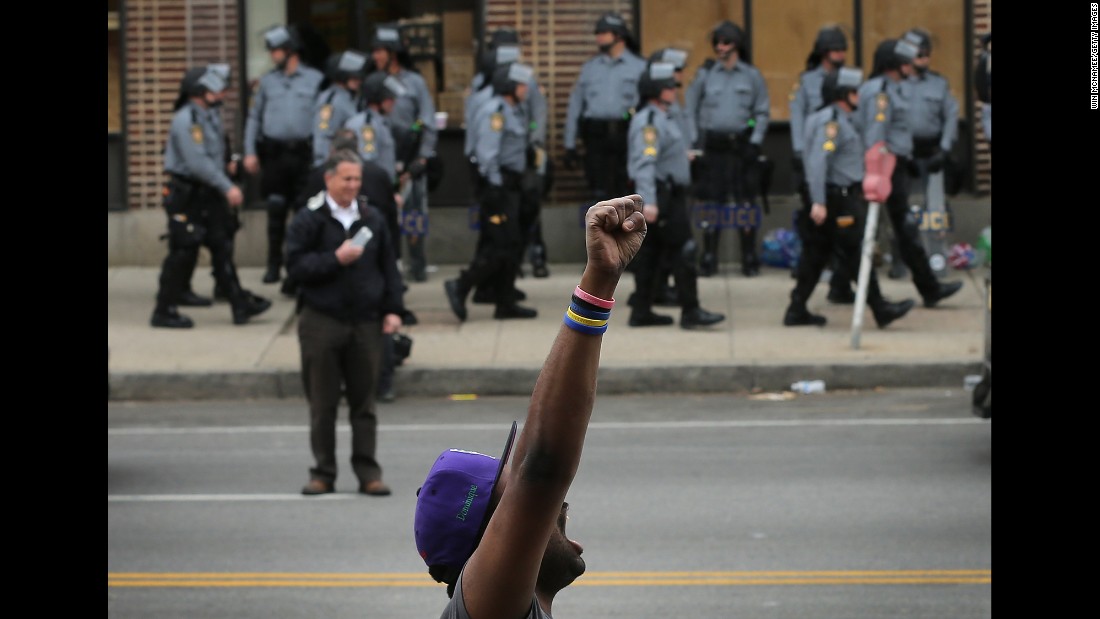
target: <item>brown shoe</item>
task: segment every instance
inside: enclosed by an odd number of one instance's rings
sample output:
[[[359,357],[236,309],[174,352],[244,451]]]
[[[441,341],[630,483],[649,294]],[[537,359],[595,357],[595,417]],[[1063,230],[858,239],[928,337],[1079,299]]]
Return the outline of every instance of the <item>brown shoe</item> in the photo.
[[[361,486],[359,492],[363,494],[375,496],[387,496],[392,493],[390,488],[385,483],[380,480],[373,480]]]
[[[320,495],[334,492],[333,484],[317,479],[311,479],[301,490],[302,495]]]

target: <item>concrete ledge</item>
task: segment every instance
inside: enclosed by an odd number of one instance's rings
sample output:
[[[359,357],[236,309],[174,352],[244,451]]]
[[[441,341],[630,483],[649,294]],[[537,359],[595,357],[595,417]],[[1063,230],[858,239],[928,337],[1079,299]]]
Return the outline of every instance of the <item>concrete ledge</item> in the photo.
[[[827,390],[924,387],[961,387],[966,374],[981,374],[982,362],[954,360],[935,363],[896,363],[833,365],[756,365],[734,366],[628,367],[601,368],[598,379],[599,393],[604,395],[640,393],[710,393],[788,390],[791,383],[806,379],[824,379]],[[177,374],[165,373],[130,373],[109,375],[110,400],[120,401],[187,400],[231,400],[305,398],[298,371],[284,371]],[[485,395],[530,395],[539,372],[538,368],[499,369],[495,368],[429,368],[397,369],[397,384],[399,397],[442,397],[459,393]]]

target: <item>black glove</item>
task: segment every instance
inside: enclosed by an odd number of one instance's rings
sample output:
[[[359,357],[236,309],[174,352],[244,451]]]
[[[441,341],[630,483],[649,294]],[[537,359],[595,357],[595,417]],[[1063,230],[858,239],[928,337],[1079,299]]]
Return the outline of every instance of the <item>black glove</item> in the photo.
[[[804,164],[801,152],[792,152],[791,165],[792,171],[798,174],[804,174]]]
[[[578,154],[575,148],[566,150],[563,162],[564,166],[567,170],[572,170],[576,169],[580,161]]]
[[[426,160],[418,158],[409,164],[407,170],[413,178],[419,178],[426,170]]]
[[[750,142],[746,145],[744,153],[746,158],[750,161],[756,161],[759,157],[761,153],[761,146]]]
[[[946,154],[942,149],[938,149],[927,161],[927,168],[930,173],[935,173],[944,169],[946,162]]]

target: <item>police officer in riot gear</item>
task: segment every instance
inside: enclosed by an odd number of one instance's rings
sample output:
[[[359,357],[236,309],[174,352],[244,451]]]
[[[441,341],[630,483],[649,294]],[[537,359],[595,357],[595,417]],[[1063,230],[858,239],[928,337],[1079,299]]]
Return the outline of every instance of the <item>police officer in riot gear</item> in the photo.
[[[517,63],[498,65],[493,76],[494,97],[480,108],[472,128],[475,133],[475,154],[481,178],[480,203],[484,224],[484,241],[478,245],[474,259],[458,278],[444,282],[444,290],[451,307],[460,321],[465,321],[467,314],[465,303],[471,288],[492,282],[491,288],[496,295],[495,319],[535,318],[538,311],[517,305],[514,290],[523,238],[520,228],[520,209],[523,175],[527,165],[526,155],[529,144],[529,124],[522,106],[534,70],[529,66]]]
[[[395,100],[393,109],[388,115],[396,143],[398,173],[404,199],[403,207],[405,215],[404,237],[408,250],[407,279],[421,283],[427,279],[427,260],[425,250],[428,215],[428,160],[434,158],[438,134],[434,123],[435,109],[431,94],[422,76],[412,68],[408,53],[398,28],[393,25],[383,24],[377,26],[371,46],[371,53],[377,69],[393,77],[404,86],[405,92]]]
[[[546,144],[548,109],[546,98],[533,74],[527,89],[527,96],[521,104],[530,124],[530,145],[528,155],[528,165],[524,175],[523,196],[521,207],[521,230],[524,236],[524,246],[521,257],[526,256],[532,267],[533,276],[541,278],[548,276],[547,253],[542,233],[540,215],[543,195],[547,189],[548,178]],[[473,118],[481,104],[492,96],[491,75],[496,66],[510,62],[520,62],[520,40],[517,32],[510,28],[498,28],[492,34],[486,47],[486,53],[480,60],[482,65],[478,73],[472,79],[466,102],[466,126],[470,127]],[[467,158],[471,156],[473,136],[467,131],[465,146]],[[476,176],[476,163],[471,163],[475,170]]]
[[[826,265],[837,249],[840,261],[854,272],[858,272],[863,228],[862,180],[864,175],[864,143],[852,120],[853,113],[863,102],[858,90],[863,74],[857,69],[841,68],[827,73],[822,81],[821,96],[826,105],[806,119],[804,150],[805,174],[811,205],[798,213],[803,249],[797,268],[797,276],[783,320],[785,326],[826,325],[826,317],[809,312],[807,303]],[[867,299],[877,325],[882,328],[906,314],[914,305],[912,299],[894,303],[883,298],[875,273],[871,270]]]
[[[363,80],[362,89],[363,110],[355,114],[344,123],[344,127],[355,130],[358,140],[357,152],[364,161],[375,163],[385,170],[393,187],[397,187],[397,144],[392,130],[389,116],[399,98],[405,95],[407,91],[402,82],[390,74],[380,71],[374,71]]]
[[[687,206],[691,183],[688,153],[690,145],[680,123],[668,113],[676,98],[677,82],[674,63],[650,63],[639,79],[639,99],[645,104],[632,119],[628,136],[628,173],[644,203],[644,214],[648,227],[648,235],[635,260],[635,290],[629,324],[640,327],[672,324],[673,318],[653,312],[652,307],[660,283],[658,279],[661,263],[667,260],[675,282],[681,312],[680,327],[689,329],[717,324],[726,318],[723,314],[709,312],[700,306],[697,292],[696,247]]]
[[[477,133],[474,129],[475,121],[482,106],[493,99],[495,92],[493,86],[493,77],[496,67],[519,61],[520,49],[515,43],[518,39],[513,40],[514,31],[501,29],[494,32],[482,63],[480,72],[472,79],[471,90],[465,101],[465,124],[467,128],[465,136],[464,152],[469,163],[475,203],[480,204],[484,182],[479,168],[475,150]],[[497,295],[492,289],[493,282],[489,281],[474,288],[472,299],[474,303],[496,304]],[[487,242],[486,231],[490,228],[486,220],[487,210],[478,208],[479,230],[477,244],[479,248]],[[516,301],[524,300],[527,295],[515,287]],[[519,103],[527,116],[531,111],[526,101]],[[533,78],[527,89],[529,95],[537,85]],[[524,198],[526,203],[527,173],[525,172]],[[522,262],[522,249],[520,259]]]
[[[959,104],[951,92],[947,79],[929,67],[932,45],[930,33],[922,29],[913,29],[906,33],[905,38],[918,45],[918,53],[913,62],[913,73],[908,77],[911,87],[911,127],[913,135],[913,159],[922,176],[928,173],[944,170],[957,136]]]
[[[304,64],[299,55],[301,47],[295,31],[285,26],[275,26],[264,33],[265,43],[275,67],[259,80],[249,108],[245,130],[245,169],[252,175],[263,169],[260,186],[261,193],[267,203],[268,222],[267,227],[268,253],[263,283],[280,282],[283,263],[283,248],[288,217],[308,178],[312,166],[313,105],[324,78],[321,72]],[[293,285],[284,285],[283,293],[294,294]]]
[[[657,288],[653,304],[660,306],[680,306],[675,288],[669,282],[671,275],[671,266],[665,259],[658,267],[658,271],[656,276]],[[675,67],[674,77],[678,92],[682,85],[682,75],[688,55],[685,50],[671,47],[666,47],[652,53],[646,63],[650,65],[657,62],[663,62],[671,64]],[[667,114],[679,125],[682,134],[690,145],[695,143],[695,130],[689,115],[685,113],[678,97],[668,107]],[[696,157],[694,151],[688,151],[689,162],[694,163]],[[639,104],[645,104],[643,99]]]
[[[810,209],[809,195],[806,189],[803,163],[802,159],[805,139],[804,132],[806,119],[821,108],[825,104],[821,99],[821,85],[825,75],[829,72],[844,66],[846,59],[848,46],[845,34],[838,26],[825,26],[818,31],[813,48],[807,58],[805,71],[802,72],[789,97],[789,108],[792,151],[792,169],[794,173],[794,183],[798,191],[804,209]],[[797,268],[792,268],[792,277],[797,277]]]
[[[762,73],[749,63],[746,35],[740,27],[729,21],[723,21],[712,30],[711,39],[716,58],[708,60],[697,72],[685,95],[686,109],[698,134],[697,144],[703,151],[703,165],[705,172],[701,194],[717,206],[732,203],[747,212],[756,213],[756,222],[750,216],[739,222],[742,273],[746,276],[758,275],[760,264],[756,248],[756,229],[759,224],[760,168],[761,147],[768,127],[770,115],[770,100]],[[720,225],[705,221],[703,254],[700,263],[700,275],[709,276],[717,272]]]
[[[314,107],[313,134],[313,167],[320,166],[330,154],[330,143],[337,130],[343,127],[348,120],[357,113],[357,101],[363,78],[363,72],[367,62],[367,57],[359,51],[349,50],[330,56],[326,69],[331,85],[319,94]]]
[[[941,300],[955,294],[962,286],[961,282],[940,283],[932,270],[919,235],[919,220],[911,214],[909,203],[909,164],[913,154],[912,109],[911,83],[907,79],[912,71],[912,64],[918,53],[917,45],[904,39],[886,39],[875,49],[872,75],[860,88],[859,93],[862,104],[852,120],[862,136],[865,151],[877,142],[884,141],[889,152],[898,158],[891,179],[891,193],[884,206],[892,226],[901,259],[912,274],[913,281],[926,307],[933,307]],[[840,297],[858,272],[839,267],[833,274],[830,285],[833,289],[840,288],[833,296]]]
[[[169,251],[162,265],[156,303],[150,322],[153,327],[190,328],[194,325],[190,318],[179,313],[176,304],[188,284],[200,247],[205,246],[210,252],[213,271],[218,287],[226,292],[231,305],[233,323],[240,325],[269,308],[271,301],[254,295],[241,287],[233,260],[233,227],[231,223],[231,209],[239,208],[243,202],[243,193],[226,174],[225,137],[216,108],[227,85],[224,74],[209,66],[190,69],[181,82],[181,92],[186,94],[188,100],[177,109],[173,117],[164,155],[165,170],[169,177],[165,193],[164,205],[168,219],[168,235]]]
[[[631,117],[638,103],[638,79],[645,67],[645,61],[635,53],[636,46],[623,18],[610,11],[599,18],[594,31],[600,53],[585,62],[570,95],[564,131],[565,167],[574,170],[580,159],[577,152],[577,137],[584,143],[584,169],[586,181],[595,199],[630,194],[626,167],[627,133]]]

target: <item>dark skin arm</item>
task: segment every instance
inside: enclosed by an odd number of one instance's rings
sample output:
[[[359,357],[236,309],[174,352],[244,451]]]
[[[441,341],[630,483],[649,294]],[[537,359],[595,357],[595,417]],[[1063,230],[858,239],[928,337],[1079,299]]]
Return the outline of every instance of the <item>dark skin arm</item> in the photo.
[[[510,460],[494,493],[500,497],[483,538],[464,569],[462,584],[466,608],[472,618],[522,617],[531,604],[544,552],[577,469],[595,398],[596,381],[603,336],[580,333],[562,325],[536,382],[526,419]],[[641,196],[634,195],[596,203],[586,213],[587,263],[579,283],[582,289],[602,299],[613,299],[620,277],[641,246],[646,233]],[[540,598],[549,613],[549,599]],[[570,299],[563,295],[563,312]]]

